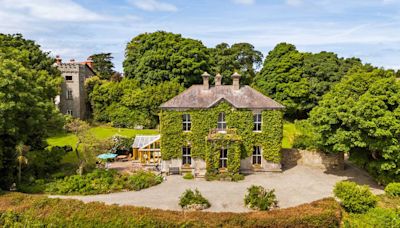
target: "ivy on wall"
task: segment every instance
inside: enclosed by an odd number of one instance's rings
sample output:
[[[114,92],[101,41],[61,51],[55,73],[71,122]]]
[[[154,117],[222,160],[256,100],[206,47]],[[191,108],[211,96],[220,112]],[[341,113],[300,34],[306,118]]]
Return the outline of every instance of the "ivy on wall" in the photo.
[[[262,132],[253,132],[253,113],[249,110],[238,110],[234,108],[227,102],[222,102],[215,107],[208,109],[178,111],[174,110],[163,110],[160,114],[160,121],[161,141],[162,157],[165,161],[174,158],[181,158],[182,154],[182,146],[191,146],[191,156],[194,158],[201,158],[205,160],[208,168],[218,168],[219,156],[220,156],[219,149],[222,147],[228,148],[228,168],[229,172],[237,172],[240,167],[240,160],[252,155],[253,150],[253,146],[261,146],[264,158],[268,161],[276,163],[280,162],[281,157],[280,153],[282,136],[283,114],[282,110],[266,110],[262,112]],[[236,129],[236,135],[228,135],[213,141],[206,140],[210,130],[217,127],[218,113],[224,112],[226,117],[227,127],[232,129]],[[192,123],[191,127],[191,131],[185,133],[182,129],[182,114],[190,114]]]

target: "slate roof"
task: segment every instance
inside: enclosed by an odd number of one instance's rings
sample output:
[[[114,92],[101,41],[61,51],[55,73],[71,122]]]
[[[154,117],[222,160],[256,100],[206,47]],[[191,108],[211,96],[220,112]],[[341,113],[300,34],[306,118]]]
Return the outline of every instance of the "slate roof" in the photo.
[[[212,107],[223,101],[230,103],[234,108],[253,109],[284,109],[284,106],[275,101],[252,88],[248,86],[243,86],[238,90],[234,90],[233,85],[224,85],[211,87],[208,89],[204,89],[203,85],[193,85],[188,89],[161,105],[161,109],[204,109]]]
[[[134,142],[132,146],[133,148],[137,148],[141,149],[147,146],[160,139],[160,135],[137,135],[135,138]]]

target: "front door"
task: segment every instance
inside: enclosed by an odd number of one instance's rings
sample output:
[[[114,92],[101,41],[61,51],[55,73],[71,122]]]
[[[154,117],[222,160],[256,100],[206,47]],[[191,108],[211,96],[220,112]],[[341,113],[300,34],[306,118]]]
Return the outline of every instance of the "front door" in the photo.
[[[219,167],[220,168],[227,168],[227,160],[228,160],[227,156],[228,150],[223,148],[220,151]]]

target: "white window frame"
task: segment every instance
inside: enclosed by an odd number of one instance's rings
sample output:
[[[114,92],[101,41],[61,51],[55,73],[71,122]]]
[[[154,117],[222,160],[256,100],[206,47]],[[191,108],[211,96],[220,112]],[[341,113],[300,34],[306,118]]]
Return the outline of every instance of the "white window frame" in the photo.
[[[191,118],[190,114],[183,114],[182,117],[182,127],[183,131],[191,131]]]
[[[220,168],[222,169],[227,168],[228,162],[228,149],[224,148],[221,148],[220,151],[219,165],[219,169]],[[225,156],[225,157],[223,156],[224,154]]]
[[[226,122],[225,117],[226,117],[224,112],[222,112],[218,114],[217,128],[218,132],[224,132],[222,133],[226,132],[227,125]]]
[[[182,149],[182,165],[191,165],[191,147],[187,146],[183,146]]]
[[[72,100],[73,98],[73,91],[71,90],[67,90],[66,93],[66,99],[68,100]]]
[[[262,117],[261,113],[255,113],[257,114],[253,114],[253,131],[256,132],[261,132],[262,130]]]
[[[67,114],[72,116],[73,115],[73,111],[71,109],[67,109]]]
[[[253,147],[252,158],[252,164],[255,165],[261,165],[262,161],[262,151],[260,146],[255,146]]]

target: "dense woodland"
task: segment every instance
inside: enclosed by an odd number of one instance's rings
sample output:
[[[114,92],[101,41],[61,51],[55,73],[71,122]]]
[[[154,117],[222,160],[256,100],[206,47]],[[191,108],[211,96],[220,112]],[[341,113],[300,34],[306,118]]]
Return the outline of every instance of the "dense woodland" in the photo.
[[[384,69],[365,64],[358,58],[342,58],[331,52],[310,53],[298,51],[294,45],[285,43],[278,44],[265,57],[249,43],[226,44],[222,43],[210,48],[203,45],[201,41],[183,37],[181,35],[161,31],[141,34],[133,38],[126,46],[123,67],[123,77],[113,69],[111,53],[101,53],[92,55],[97,76],[86,81],[93,121],[111,123],[115,126],[133,128],[139,126],[154,128],[158,125],[158,106],[190,86],[201,82],[201,74],[206,71],[214,75],[219,72],[223,75],[223,83],[227,84],[231,83],[230,75],[237,70],[242,76],[241,83],[250,85],[266,95],[280,102],[286,106],[285,118],[289,121],[294,121],[303,133],[296,140],[296,147],[317,149],[328,153],[347,152],[355,163],[366,169],[383,184],[400,180],[400,84],[395,78],[400,76],[400,71]],[[68,119],[60,114],[53,104],[53,98],[58,94],[61,81],[60,72],[53,66],[54,60],[48,53],[42,51],[39,45],[18,35],[10,35],[0,34],[0,172],[3,176],[0,180],[0,187],[7,190],[18,178],[18,168],[27,156],[40,157],[50,152],[44,140],[55,131],[61,130]],[[50,168],[45,164],[38,164],[34,171],[36,176],[44,175]],[[35,162],[33,157],[29,163]],[[66,149],[55,148],[61,151]]]

